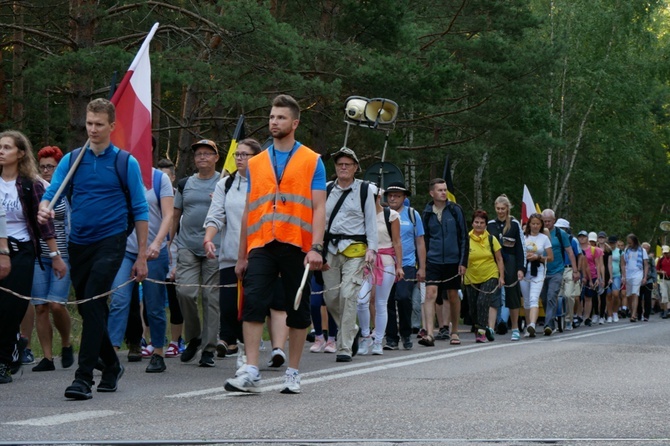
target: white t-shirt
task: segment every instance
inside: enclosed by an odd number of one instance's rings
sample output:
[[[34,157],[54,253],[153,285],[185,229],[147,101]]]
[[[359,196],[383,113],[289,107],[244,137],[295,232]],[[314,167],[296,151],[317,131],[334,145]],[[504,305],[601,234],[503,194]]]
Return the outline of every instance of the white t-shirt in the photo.
[[[6,211],[7,235],[21,241],[30,241],[30,236],[27,227],[27,222],[23,214],[22,204],[19,199],[18,192],[16,185],[16,180],[7,182],[0,178],[0,197],[2,197],[2,205]]]
[[[629,248],[624,251],[624,255],[626,266],[626,275],[628,280],[634,279],[637,280],[642,280],[644,273],[644,261],[648,259],[648,255],[646,251],[639,245],[636,251]],[[638,256],[642,253],[642,268],[638,264]]]
[[[536,235],[525,235],[525,241],[526,251],[534,254],[538,254],[546,256],[546,250],[552,248],[551,241],[544,233],[540,233]],[[527,267],[530,268],[530,261]]]

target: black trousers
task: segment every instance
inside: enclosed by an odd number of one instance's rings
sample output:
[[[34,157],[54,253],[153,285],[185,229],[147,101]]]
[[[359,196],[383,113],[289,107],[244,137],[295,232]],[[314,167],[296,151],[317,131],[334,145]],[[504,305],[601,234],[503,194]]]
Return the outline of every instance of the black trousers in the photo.
[[[70,242],[68,247],[71,267],[71,278],[77,301],[84,300],[109,291],[125,254],[126,242],[126,236],[125,232],[101,240],[89,245],[81,245]],[[82,318],[82,331],[77,370],[74,377],[92,384],[93,380],[93,371],[99,357],[108,366],[115,366],[119,361],[108,335],[107,324],[109,309],[107,303],[107,297],[86,302],[78,305],[78,310]]]
[[[20,359],[18,355],[17,342],[19,336],[20,324],[30,303],[29,300],[17,297],[5,291],[0,291],[0,363],[9,364]],[[32,242],[14,242],[10,244],[11,269],[10,274],[0,282],[0,286],[13,291],[24,296],[31,296],[35,259],[35,253]]]
[[[411,336],[412,332],[411,322],[412,310],[412,292],[417,283],[408,281],[416,278],[416,268],[409,266],[404,266],[405,279],[393,285],[387,304],[388,318],[387,324],[385,332],[387,340],[391,340],[397,343],[400,341],[399,334],[403,337]]]

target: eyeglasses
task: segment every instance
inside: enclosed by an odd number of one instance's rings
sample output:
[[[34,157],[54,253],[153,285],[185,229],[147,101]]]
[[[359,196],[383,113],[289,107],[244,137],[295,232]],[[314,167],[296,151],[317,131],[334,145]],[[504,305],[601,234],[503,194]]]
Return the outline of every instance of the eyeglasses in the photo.
[[[194,153],[194,157],[209,158],[217,155],[216,154],[216,153],[208,151],[204,152],[198,152]]]
[[[47,164],[43,165],[39,165],[39,169],[46,172],[50,172],[54,170],[56,167],[55,165]]]
[[[232,155],[236,158],[241,159],[245,159],[249,158],[253,156],[253,154],[244,152],[236,152]]]
[[[343,163],[338,163],[337,162],[336,167],[341,168],[349,168],[355,165],[355,163],[349,163],[341,162]]]

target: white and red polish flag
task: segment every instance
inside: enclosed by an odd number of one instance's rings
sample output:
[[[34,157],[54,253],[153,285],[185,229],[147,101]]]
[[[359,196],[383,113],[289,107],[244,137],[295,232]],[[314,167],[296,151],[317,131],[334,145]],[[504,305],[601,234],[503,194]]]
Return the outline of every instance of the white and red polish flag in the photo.
[[[525,225],[529,219],[530,215],[534,213],[539,213],[538,207],[533,200],[529,191],[526,185],[524,185],[523,194],[521,218],[522,216],[522,225]]]
[[[144,183],[147,188],[152,188],[152,140],[151,127],[152,123],[151,70],[149,51],[150,43],[159,25],[155,23],[148,34],[111,100],[116,108],[116,121],[115,128],[111,136],[112,142],[118,147],[129,151],[139,162]]]

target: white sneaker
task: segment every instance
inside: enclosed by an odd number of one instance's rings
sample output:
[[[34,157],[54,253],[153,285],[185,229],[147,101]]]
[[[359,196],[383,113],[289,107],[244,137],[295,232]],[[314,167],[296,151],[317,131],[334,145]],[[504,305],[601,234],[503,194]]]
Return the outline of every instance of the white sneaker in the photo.
[[[334,340],[330,340],[330,338],[326,343],[324,350],[325,353],[335,353],[337,350],[336,342]]]
[[[599,317],[598,315],[594,315],[592,318],[592,324],[595,324],[599,322]]]
[[[313,344],[310,348],[310,352],[316,353],[321,352],[325,348],[326,342],[322,336],[318,337],[317,336]]]
[[[258,386],[260,382],[260,376],[253,377],[247,370],[243,370],[233,378],[226,380],[225,386],[225,390],[233,392],[258,393],[259,391]]]
[[[366,336],[368,337],[361,337],[359,341],[358,351],[357,354],[360,355],[368,355],[371,346],[373,341],[371,336]]]
[[[612,323],[613,321],[613,320],[612,316],[609,316],[606,321],[608,323]]]
[[[619,320],[618,314],[616,313],[614,313],[612,317],[614,323],[618,322]]]
[[[372,346],[372,355],[383,355],[383,348],[381,343],[376,343],[375,341]]]
[[[570,323],[569,323],[565,325],[565,330],[568,331],[572,331],[573,329],[573,325]]]
[[[300,381],[300,377],[298,373],[299,372],[295,372],[291,374],[285,374],[284,385],[280,393],[285,394],[297,394],[301,393]]]
[[[285,354],[281,348],[274,348],[272,351],[271,357],[268,361],[267,365],[268,367],[277,368],[284,364],[286,358]]]
[[[603,317],[602,316],[599,320],[599,325],[604,325],[605,323],[605,318]]]

